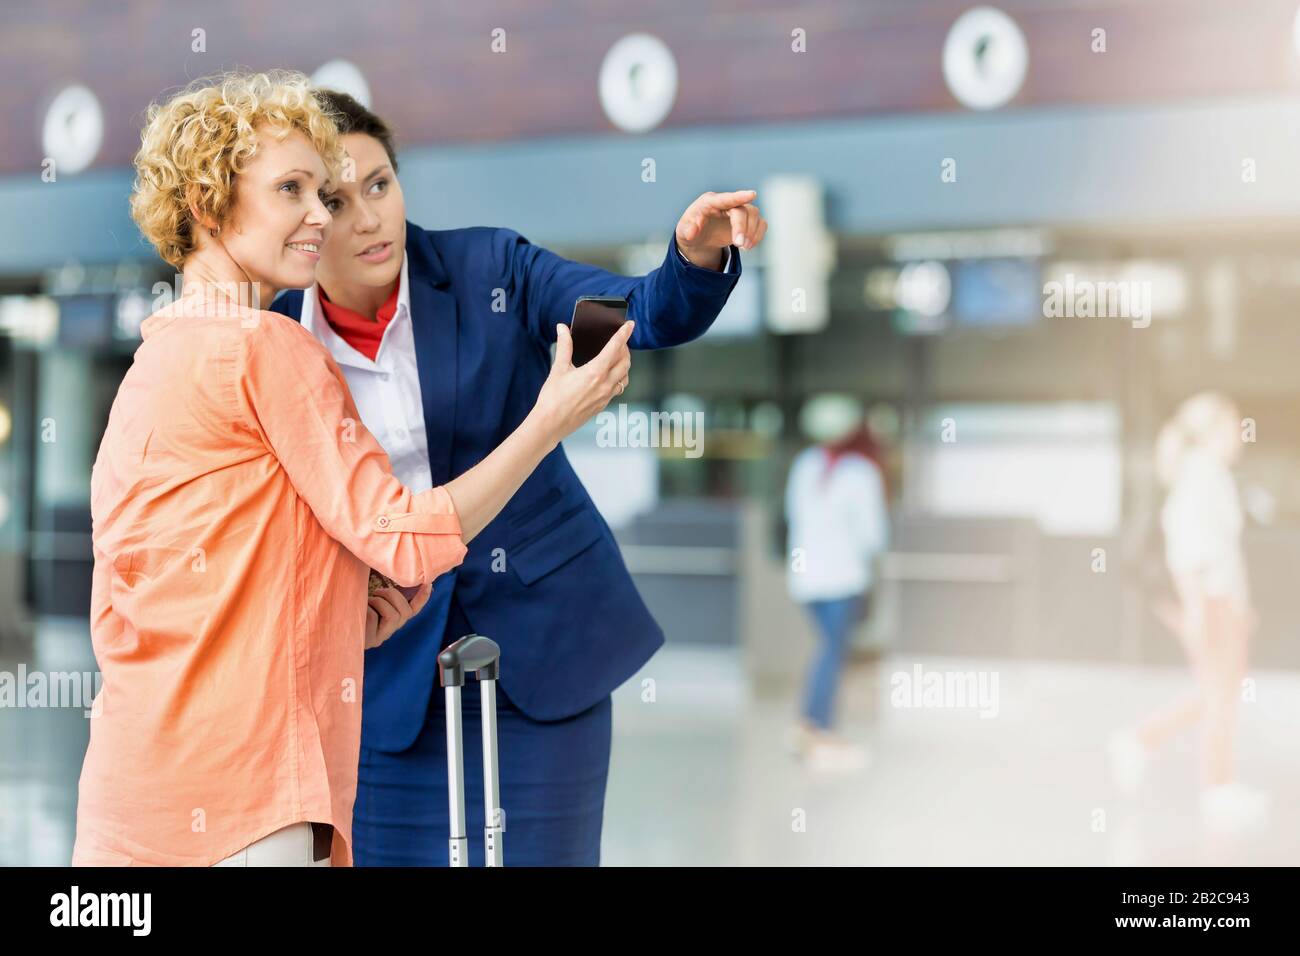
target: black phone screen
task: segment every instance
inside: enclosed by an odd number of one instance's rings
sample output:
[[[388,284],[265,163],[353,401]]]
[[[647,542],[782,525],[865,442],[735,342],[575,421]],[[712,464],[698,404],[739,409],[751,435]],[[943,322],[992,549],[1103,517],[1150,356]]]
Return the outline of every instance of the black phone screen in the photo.
[[[571,325],[573,344],[572,364],[576,367],[583,365],[597,355],[627,319],[628,303],[626,299],[614,297],[591,297],[583,296],[576,301]]]

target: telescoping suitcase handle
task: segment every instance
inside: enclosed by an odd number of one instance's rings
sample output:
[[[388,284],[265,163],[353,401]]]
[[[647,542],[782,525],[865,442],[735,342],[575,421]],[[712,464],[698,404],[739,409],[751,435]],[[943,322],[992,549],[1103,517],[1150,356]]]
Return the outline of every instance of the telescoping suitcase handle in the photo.
[[[470,633],[443,649],[438,658],[440,679],[446,697],[449,808],[450,814],[449,853],[451,867],[468,867],[468,840],[466,831],[463,771],[461,691],[468,672],[474,672],[480,682],[485,811],[485,853],[487,866],[502,866],[504,821],[499,802],[495,684],[499,674],[500,647],[487,637]]]

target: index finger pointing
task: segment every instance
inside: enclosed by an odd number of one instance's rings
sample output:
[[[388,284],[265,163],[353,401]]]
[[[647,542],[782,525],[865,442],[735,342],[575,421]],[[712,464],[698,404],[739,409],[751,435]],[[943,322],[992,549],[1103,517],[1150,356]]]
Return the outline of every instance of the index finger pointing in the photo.
[[[723,211],[752,202],[756,195],[756,191],[751,189],[724,193],[716,193],[711,196],[702,197],[702,202],[709,207],[719,211]]]

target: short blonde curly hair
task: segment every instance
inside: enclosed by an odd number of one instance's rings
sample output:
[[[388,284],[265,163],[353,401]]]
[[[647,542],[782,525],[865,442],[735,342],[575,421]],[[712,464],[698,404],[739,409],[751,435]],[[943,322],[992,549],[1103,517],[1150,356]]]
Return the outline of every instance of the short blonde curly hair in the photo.
[[[333,178],[345,159],[334,116],[326,112],[314,96],[309,77],[297,71],[277,70],[262,72],[233,71],[197,80],[164,103],[151,103],[134,163],[137,174],[130,202],[132,219],[166,262],[179,269],[196,247],[191,204],[219,224],[226,222],[233,206],[235,179],[256,151],[256,132],[261,126],[286,133],[294,129],[304,132],[320,155]]]

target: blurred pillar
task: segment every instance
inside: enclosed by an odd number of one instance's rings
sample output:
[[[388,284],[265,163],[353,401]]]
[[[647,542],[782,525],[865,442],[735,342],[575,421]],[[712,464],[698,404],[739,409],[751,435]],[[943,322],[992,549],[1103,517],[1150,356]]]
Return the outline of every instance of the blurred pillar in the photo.
[[[34,480],[29,573],[29,598],[37,617],[36,640],[36,665],[50,670],[78,670],[95,668],[87,633],[93,560],[91,548],[90,475],[97,444],[94,391],[94,365],[91,353],[51,347],[40,354],[34,410]]]
[[[96,407],[93,394],[93,363],[89,353],[53,349],[40,353],[35,431],[35,501],[38,512],[51,508],[90,507],[90,473],[95,453],[95,438],[89,412]]]

